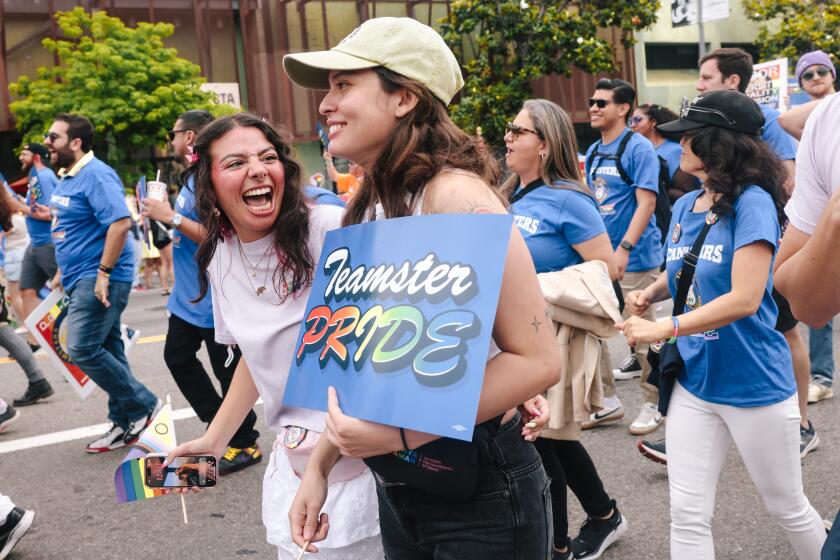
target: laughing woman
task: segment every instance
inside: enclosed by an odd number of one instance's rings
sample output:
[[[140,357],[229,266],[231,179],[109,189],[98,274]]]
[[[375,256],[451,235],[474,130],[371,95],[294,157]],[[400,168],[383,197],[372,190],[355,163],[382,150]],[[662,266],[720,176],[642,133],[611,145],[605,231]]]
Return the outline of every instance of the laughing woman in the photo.
[[[248,113],[219,118],[201,130],[193,148],[199,159],[186,172],[194,178],[198,214],[207,234],[196,255],[200,271],[200,299],[211,289],[217,343],[239,346],[243,354],[223,403],[204,436],[175,448],[167,460],[183,454],[211,453],[218,458],[259,397],[263,397],[266,423],[279,436],[264,478],[262,511],[269,543],[277,545],[280,560],[297,557],[297,548],[292,542],[286,517],[307,456],[304,450],[311,447],[325,427],[325,414],[315,411],[285,407],[282,400],[294,346],[310,290],[314,263],[318,260],[326,231],[339,227],[343,209],[333,206],[311,206],[304,197],[299,164],[292,158],[290,145],[268,122]],[[343,514],[322,549],[322,558],[338,560],[355,559],[382,559],[372,475],[358,459],[343,458],[330,481],[330,508]]]
[[[343,225],[413,215],[449,213],[505,213],[504,205],[491,186],[498,179],[498,169],[486,150],[452,123],[445,108],[463,84],[457,60],[436,31],[410,18],[379,18],[366,21],[331,51],[287,55],[283,65],[292,80],[307,88],[329,90],[319,107],[328,124],[331,154],[357,163],[364,169],[365,181],[348,206]],[[385,557],[394,560],[548,559],[551,555],[550,503],[547,479],[534,446],[521,438],[521,417],[516,407],[559,381],[559,354],[544,319],[545,307],[528,249],[515,227],[510,237],[495,324],[478,409],[476,432],[488,433],[487,445],[469,444],[477,448],[476,492],[462,501],[452,501],[421,488],[423,482],[396,479],[372,466],[377,475],[380,519]],[[332,393],[327,435],[314,452],[289,515],[295,540],[301,547],[329,535],[325,516],[319,516],[328,493],[326,476],[341,455],[366,458],[423,446],[431,442],[445,448],[447,441],[425,434],[396,428],[348,417],[341,412]],[[330,512],[334,522],[346,522],[334,511]]]

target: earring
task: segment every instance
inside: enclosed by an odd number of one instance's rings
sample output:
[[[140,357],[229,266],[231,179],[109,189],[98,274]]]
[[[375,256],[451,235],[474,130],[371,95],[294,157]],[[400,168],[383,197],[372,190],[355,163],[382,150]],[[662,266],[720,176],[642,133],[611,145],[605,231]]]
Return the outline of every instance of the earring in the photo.
[[[540,158],[544,160],[546,156],[546,153],[544,152],[540,152],[539,154]]]

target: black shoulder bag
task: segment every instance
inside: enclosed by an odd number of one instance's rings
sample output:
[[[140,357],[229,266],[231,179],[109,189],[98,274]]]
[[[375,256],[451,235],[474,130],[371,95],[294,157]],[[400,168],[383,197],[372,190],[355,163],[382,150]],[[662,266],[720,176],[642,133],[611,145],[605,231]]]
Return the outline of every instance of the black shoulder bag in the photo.
[[[680,355],[677,344],[661,341],[650,345],[647,358],[651,367],[648,382],[658,388],[659,397],[658,410],[665,417],[677,376],[684,369],[685,365]],[[677,292],[674,301],[674,317],[683,313],[698,261],[698,256],[709,231],[719,217],[710,211],[707,216],[704,226],[691,248],[683,257],[683,265],[677,276]]]

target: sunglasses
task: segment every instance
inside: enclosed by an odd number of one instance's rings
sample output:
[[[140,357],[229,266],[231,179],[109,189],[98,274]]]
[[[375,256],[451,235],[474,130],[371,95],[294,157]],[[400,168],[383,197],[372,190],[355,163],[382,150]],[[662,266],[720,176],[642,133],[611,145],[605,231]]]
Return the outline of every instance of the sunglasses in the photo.
[[[507,122],[505,126],[506,130],[511,133],[515,138],[525,133],[531,133],[541,138],[543,137],[539,132],[523,127],[516,125],[511,122]]]
[[[808,70],[801,75],[802,80],[806,81],[810,81],[815,78],[815,73],[821,77],[827,76],[830,72],[830,70],[824,67],[819,67],[816,71],[812,70]]]
[[[44,135],[44,140],[48,139],[51,141],[49,142],[54,142],[58,139],[62,138],[62,135],[53,132],[49,132]]]
[[[640,123],[640,122],[649,117],[645,116],[634,116],[629,119],[630,123],[634,125],[636,125]]]
[[[600,99],[590,98],[588,102],[590,108],[596,105],[600,109],[605,108],[608,104],[613,103],[613,101],[604,99]]]
[[[172,142],[177,134],[189,131],[191,129],[175,129],[177,130],[172,130],[168,131],[166,135],[169,141]]]

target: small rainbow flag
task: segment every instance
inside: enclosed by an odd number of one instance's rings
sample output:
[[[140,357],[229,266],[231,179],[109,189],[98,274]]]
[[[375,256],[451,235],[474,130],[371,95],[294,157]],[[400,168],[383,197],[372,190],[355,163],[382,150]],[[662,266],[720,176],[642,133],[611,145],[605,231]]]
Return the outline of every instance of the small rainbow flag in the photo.
[[[163,494],[162,489],[151,489],[144,485],[145,458],[148,453],[167,453],[176,446],[174,426],[172,419],[171,404],[166,404],[161,409],[131,449],[115,472],[114,481],[117,503],[124,503],[152,498]]]

